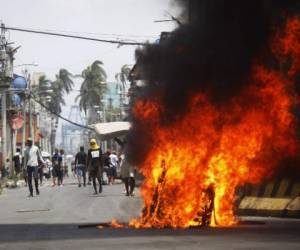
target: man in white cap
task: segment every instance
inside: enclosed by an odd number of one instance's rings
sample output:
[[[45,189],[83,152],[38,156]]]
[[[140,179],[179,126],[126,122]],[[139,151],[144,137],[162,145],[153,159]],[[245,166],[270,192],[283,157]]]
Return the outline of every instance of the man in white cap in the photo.
[[[35,187],[36,191],[36,195],[37,195],[41,194],[38,188],[38,170],[39,160],[42,164],[46,164],[45,163],[42,157],[39,149],[37,146],[33,145],[33,142],[31,138],[28,138],[26,143],[27,145],[24,156],[25,164],[27,168],[28,182],[29,190],[30,192],[29,197],[33,197],[33,196],[32,175],[34,178]]]

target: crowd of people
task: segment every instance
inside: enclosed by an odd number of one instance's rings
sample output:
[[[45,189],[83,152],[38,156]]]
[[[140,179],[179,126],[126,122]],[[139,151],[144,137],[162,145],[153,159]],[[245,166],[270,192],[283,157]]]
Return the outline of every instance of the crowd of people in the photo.
[[[102,193],[104,183],[111,185],[115,184],[116,178],[120,178],[124,184],[124,192],[126,196],[134,196],[135,180],[135,169],[128,164],[123,153],[118,154],[114,151],[107,150],[104,154],[95,139],[90,139],[89,148],[86,153],[83,146],[81,146],[79,152],[76,154],[75,159],[72,163],[72,170],[78,181],[78,187],[84,187],[87,185],[92,185],[94,190],[94,194]],[[64,153],[64,150],[55,149],[50,162],[50,159],[44,159],[38,147],[34,145],[32,139],[28,137],[26,144],[26,148],[23,156],[22,156],[19,148],[13,158],[16,175],[22,174],[29,189],[29,197],[33,197],[34,194],[33,181],[36,195],[40,194],[39,186],[42,184],[44,173],[43,169],[48,168],[48,165],[51,161],[52,167],[52,186],[63,186],[64,177],[68,175],[68,170]],[[107,183],[105,182],[103,177],[107,177]],[[123,148],[123,143],[119,145]]]

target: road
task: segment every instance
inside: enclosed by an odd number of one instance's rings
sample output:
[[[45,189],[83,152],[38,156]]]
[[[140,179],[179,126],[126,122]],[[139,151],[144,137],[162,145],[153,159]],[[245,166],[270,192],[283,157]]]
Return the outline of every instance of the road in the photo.
[[[28,190],[24,187],[5,191],[0,197],[0,249],[96,249],[208,249],[300,249],[300,220],[265,218],[242,218],[248,223],[230,228],[210,228],[179,230],[165,229],[141,229],[143,230],[105,228],[100,230],[93,227],[79,229],[78,226],[93,223],[108,222],[114,218],[124,222],[138,215],[141,209],[142,203],[138,194],[134,197],[125,197],[123,193],[123,185],[104,186],[104,193],[96,196],[92,195],[93,191],[91,186],[78,188],[71,178],[63,187],[51,187],[49,183],[45,183],[41,188],[41,195],[31,198],[27,198]]]

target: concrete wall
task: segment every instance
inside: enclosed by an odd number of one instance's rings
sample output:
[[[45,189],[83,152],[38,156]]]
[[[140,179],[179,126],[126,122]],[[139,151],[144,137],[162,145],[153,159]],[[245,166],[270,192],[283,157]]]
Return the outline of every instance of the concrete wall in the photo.
[[[277,180],[266,182],[256,186],[249,186],[245,187],[245,196],[241,200],[238,207],[237,211],[238,215],[271,216],[284,217],[293,217],[300,218],[300,180],[294,180],[286,178],[278,178]]]

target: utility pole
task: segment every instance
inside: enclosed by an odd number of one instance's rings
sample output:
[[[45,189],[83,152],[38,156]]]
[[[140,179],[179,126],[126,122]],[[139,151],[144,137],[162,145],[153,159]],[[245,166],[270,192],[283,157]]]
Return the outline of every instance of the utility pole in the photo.
[[[33,143],[35,143],[35,134],[33,124],[33,114],[32,110],[31,95],[31,85],[30,76],[29,74],[27,78],[28,80],[29,97],[28,105],[29,113],[29,135],[32,139]]]
[[[5,37],[5,27],[3,23],[1,23],[0,44],[0,80],[1,102],[1,108],[2,130],[1,140],[2,152],[2,168],[4,168],[7,156],[7,145],[8,147],[7,140],[7,118],[6,114],[7,108],[7,95],[10,84],[13,74],[13,55],[15,51],[10,47],[9,47]]]
[[[26,97],[24,98],[23,107],[23,118],[24,120],[22,130],[22,154],[24,154],[25,150],[26,133],[26,127],[27,117],[26,106],[27,104]]]
[[[6,153],[6,88],[4,80],[5,76],[5,62],[6,58],[5,43],[6,45],[5,38],[5,32],[3,28],[3,24],[1,24],[0,45],[0,59],[1,65],[0,63],[1,70],[0,72],[1,76],[0,80],[1,94],[1,113],[2,125],[1,142],[2,162],[2,166],[1,170],[3,174],[3,172],[5,165],[7,151]]]

